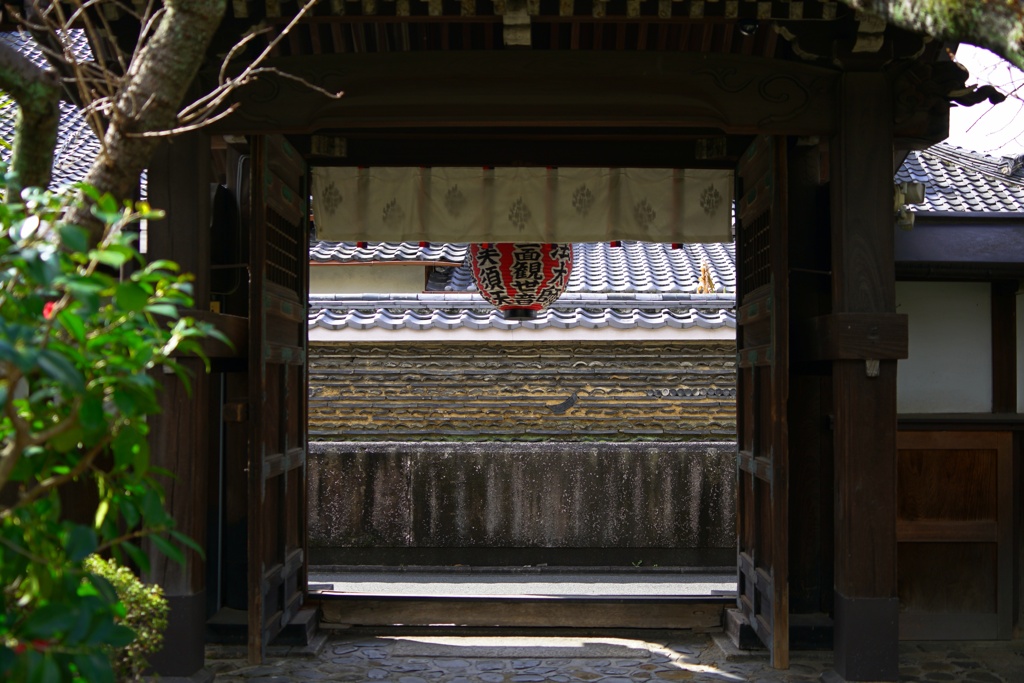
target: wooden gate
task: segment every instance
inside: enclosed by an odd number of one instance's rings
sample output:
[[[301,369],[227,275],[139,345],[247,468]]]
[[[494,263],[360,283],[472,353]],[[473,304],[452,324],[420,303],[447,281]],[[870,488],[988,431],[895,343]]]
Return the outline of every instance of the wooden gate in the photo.
[[[739,273],[737,299],[738,396],[737,515],[738,558],[738,606],[756,634],[770,651],[772,666],[787,669],[789,654],[788,558],[788,439],[786,415],[789,373],[787,235],[785,139],[762,136],[757,138],[741,159],[737,172],[737,256]]]
[[[306,344],[307,265],[308,257],[306,166],[297,152],[280,136],[255,137],[251,142],[249,261],[249,329],[248,580],[248,653],[250,662],[262,662],[267,645],[298,612],[304,601],[306,590],[306,419],[307,415]]]

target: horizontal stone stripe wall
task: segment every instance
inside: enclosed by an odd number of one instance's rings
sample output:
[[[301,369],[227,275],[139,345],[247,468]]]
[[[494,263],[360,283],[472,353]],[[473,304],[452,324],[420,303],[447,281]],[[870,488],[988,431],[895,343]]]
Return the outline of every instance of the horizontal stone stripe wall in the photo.
[[[325,551],[349,548],[378,549],[410,548],[489,549],[497,557],[502,548],[597,549],[735,549],[735,444],[715,442],[604,444],[574,443],[438,443],[336,442],[311,444],[308,466],[309,514],[308,539],[312,558],[346,556]],[[457,551],[449,561],[459,561]]]
[[[398,440],[635,441],[735,440],[735,346],[730,342],[596,342],[582,343],[311,344],[309,351],[309,435],[311,440],[338,441]]]

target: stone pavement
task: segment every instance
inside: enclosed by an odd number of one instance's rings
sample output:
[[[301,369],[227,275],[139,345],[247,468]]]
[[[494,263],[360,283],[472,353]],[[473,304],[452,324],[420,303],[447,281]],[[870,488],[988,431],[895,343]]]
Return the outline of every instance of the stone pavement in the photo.
[[[573,682],[613,683],[690,681],[704,683],[815,683],[831,667],[832,652],[794,652],[788,671],[771,670],[765,655],[721,647],[722,634],[705,635],[691,632],[617,631],[585,636],[578,631],[541,635],[478,630],[471,632],[390,629],[358,633],[343,631],[330,633],[315,654],[293,652],[284,656],[272,656],[261,666],[248,666],[239,648],[209,648],[206,667],[215,674],[216,683],[283,683],[297,681],[428,683],[491,683]],[[902,643],[900,681],[927,683],[1024,683],[1024,640],[998,643]]]

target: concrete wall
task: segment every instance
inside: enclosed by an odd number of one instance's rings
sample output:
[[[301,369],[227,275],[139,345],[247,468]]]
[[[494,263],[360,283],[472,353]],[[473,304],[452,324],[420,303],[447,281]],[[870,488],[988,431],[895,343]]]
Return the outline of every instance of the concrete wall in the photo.
[[[511,565],[544,564],[725,566],[735,561],[735,444],[706,442],[622,444],[545,443],[541,444],[505,443],[311,443],[308,470],[310,510],[308,538],[311,564],[430,564]]]
[[[991,412],[992,402],[991,318],[990,287],[989,283],[955,282],[897,282],[897,312],[909,315],[909,357],[898,363],[898,412],[905,413]]]
[[[331,441],[492,441],[636,441],[735,440],[735,342],[705,340],[670,342],[493,342],[342,344],[311,343],[309,350],[309,439]]]

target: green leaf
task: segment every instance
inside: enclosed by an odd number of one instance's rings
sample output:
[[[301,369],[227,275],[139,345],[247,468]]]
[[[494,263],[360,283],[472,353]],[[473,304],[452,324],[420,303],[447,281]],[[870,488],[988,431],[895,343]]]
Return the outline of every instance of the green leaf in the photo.
[[[59,683],[62,679],[60,670],[51,653],[47,652],[41,654],[39,661],[33,667],[29,677],[30,683]]]
[[[79,673],[84,680],[90,683],[114,683],[114,673],[109,659],[101,654],[95,653],[93,654],[85,654],[75,655],[74,659],[74,663]]]
[[[130,392],[120,389],[115,389],[113,393],[113,400],[120,413],[124,415],[134,415],[136,411],[137,402]]]
[[[88,432],[105,431],[107,424],[102,401],[95,396],[88,395],[83,398],[81,406],[79,410],[79,421],[84,430]]]
[[[73,614],[69,613],[64,605],[58,604],[50,604],[37,608],[25,621],[22,628],[23,637],[27,639],[48,639],[72,627],[75,620]]]
[[[76,563],[80,562],[95,551],[98,543],[96,534],[94,530],[84,525],[74,525],[68,535],[65,545],[65,550],[70,561]]]
[[[87,576],[89,582],[96,590],[103,601],[108,604],[116,603],[119,599],[115,589],[107,579],[97,574],[90,573]]]
[[[167,540],[157,535],[152,535],[150,539],[154,546],[170,559],[182,565],[186,564],[183,552],[176,546],[171,543]]]
[[[125,521],[125,523],[129,529],[136,527],[140,520],[140,516],[137,508],[131,500],[123,500],[119,507],[121,513]]]
[[[124,648],[136,640],[136,632],[131,628],[127,626],[119,624],[115,624],[106,639],[106,643],[115,648]]]
[[[147,572],[150,568],[149,560],[145,553],[141,551],[141,549],[129,542],[124,542],[120,544],[120,546],[142,572]]]
[[[68,224],[61,224],[57,226],[57,230],[63,244],[69,249],[73,251],[83,252],[88,249],[88,232],[79,226]]]
[[[57,315],[56,319],[67,332],[79,343],[84,342],[86,333],[85,324],[81,318],[68,310],[64,309]]]
[[[94,527],[100,530],[103,526],[110,509],[110,504],[107,499],[103,499],[98,503],[94,519]]]
[[[40,368],[44,373],[77,393],[85,391],[85,381],[83,376],[67,358],[52,349],[47,348],[39,352],[37,361]]]
[[[74,426],[56,435],[49,440],[48,445],[55,451],[59,453],[67,453],[78,447],[84,437],[84,432],[80,427]]]
[[[110,250],[103,250],[95,249],[89,251],[89,258],[105,265],[115,268],[120,268],[128,261],[128,257],[122,253]]]
[[[143,272],[148,274],[158,271],[167,271],[172,273],[176,273],[180,271],[180,265],[173,261],[164,259],[159,259],[151,261],[144,269]]]
[[[135,426],[127,426],[120,430],[113,440],[111,446],[114,456],[116,467],[120,469],[133,468],[143,474],[148,467],[149,461],[149,448],[144,436]]]
[[[81,192],[82,194],[96,202],[100,201],[100,193],[98,189],[88,183],[80,182],[71,183],[71,187]]]
[[[178,317],[178,307],[168,304],[153,304],[145,307],[146,311],[155,315],[164,316],[174,318]]]
[[[172,529],[168,532],[170,536],[183,545],[195,551],[199,556],[205,560],[205,552],[199,544],[187,535],[180,531]]]
[[[115,294],[115,302],[118,307],[127,311],[139,311],[143,309],[148,301],[148,296],[146,292],[139,284],[132,282],[124,282],[117,286]]]

